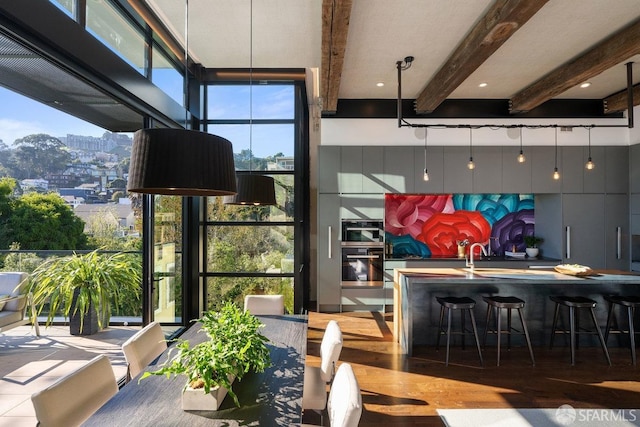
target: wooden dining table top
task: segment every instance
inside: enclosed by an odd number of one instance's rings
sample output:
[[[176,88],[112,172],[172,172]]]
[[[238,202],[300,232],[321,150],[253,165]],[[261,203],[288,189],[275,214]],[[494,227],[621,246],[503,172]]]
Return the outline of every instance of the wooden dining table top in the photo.
[[[152,376],[139,381],[137,376],[120,389],[118,393],[85,422],[83,426],[226,426],[287,426],[300,424],[302,415],[302,398],[307,336],[307,315],[284,315],[280,316],[257,316],[265,326],[261,331],[269,340],[268,346],[271,354],[271,366],[262,373],[248,373],[241,380],[234,380],[233,387],[241,406],[236,407],[232,398],[227,396],[217,411],[184,411],[181,407],[181,394],[186,382],[186,376]],[[200,324],[194,324],[180,337],[194,344],[205,339],[207,335],[198,332]],[[170,347],[158,359],[158,365],[165,360]],[[157,370],[157,364],[149,366],[148,370]]]

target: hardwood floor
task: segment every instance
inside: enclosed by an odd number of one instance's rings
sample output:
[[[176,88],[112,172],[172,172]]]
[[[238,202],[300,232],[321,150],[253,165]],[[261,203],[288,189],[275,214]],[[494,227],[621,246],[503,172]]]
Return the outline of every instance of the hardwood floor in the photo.
[[[631,365],[630,352],[627,347],[609,348],[613,366],[608,366],[599,347],[582,347],[577,350],[576,366],[570,367],[568,350],[559,338],[553,350],[546,348],[535,348],[536,366],[531,365],[526,347],[517,347],[508,352],[503,348],[500,367],[496,366],[495,341],[489,341],[483,353],[485,367],[481,368],[475,347],[469,345],[465,350],[452,346],[449,367],[444,366],[444,348],[437,352],[434,348],[417,348],[413,357],[402,356],[392,336],[392,314],[358,312],[354,313],[309,313],[309,323],[307,364],[318,366],[320,342],[327,322],[333,318],[338,322],[343,332],[344,343],[340,361],[352,364],[361,388],[364,407],[360,427],[445,426],[435,411],[440,408],[556,408],[566,403],[576,408],[640,408],[640,368]]]

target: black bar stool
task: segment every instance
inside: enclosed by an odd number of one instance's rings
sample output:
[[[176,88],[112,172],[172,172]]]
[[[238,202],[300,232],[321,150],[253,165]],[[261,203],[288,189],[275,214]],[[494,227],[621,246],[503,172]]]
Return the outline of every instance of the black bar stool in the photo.
[[[531,360],[533,366],[535,366],[535,361],[532,347],[527,327],[522,311],[525,304],[523,300],[513,296],[486,296],[482,299],[487,303],[487,311],[484,336],[483,343],[483,347],[486,347],[486,343],[487,335],[490,330],[489,324],[492,308],[495,308],[496,328],[491,330],[491,333],[495,333],[497,337],[497,366],[500,366],[501,338],[501,334],[507,334],[507,347],[510,351],[511,345],[511,339],[512,331],[525,336]],[[522,327],[522,332],[512,327],[511,319],[513,309],[517,309]],[[507,309],[507,329],[502,331],[501,320],[502,309]]]
[[[609,365],[611,365],[611,361],[604,338],[597,322],[594,309],[597,303],[593,300],[585,297],[577,296],[567,296],[562,295],[558,296],[550,296],[551,300],[556,303],[550,343],[550,350],[553,346],[554,338],[557,331],[556,329],[560,306],[569,307],[570,340],[571,356],[571,366],[575,365],[575,360],[576,338],[578,334],[583,333],[594,334],[598,335],[605,357]],[[575,308],[582,309],[589,309],[590,314],[594,325],[595,331],[580,332],[579,327],[579,322],[578,313]],[[566,334],[567,330],[561,330],[561,332]]]
[[[457,334],[462,336],[462,348],[465,349],[464,336],[471,333],[465,327],[465,311],[468,311],[471,319],[472,332],[474,336],[481,365],[483,366],[483,361],[473,309],[476,304],[474,300],[468,297],[436,297],[436,299],[441,306],[437,340],[436,343],[436,350],[438,350],[441,335],[446,333],[447,337],[446,360],[444,365],[448,366],[450,350],[450,339],[452,334]],[[461,328],[460,332],[451,332],[452,322],[452,310],[461,310]],[[443,324],[445,309],[447,310],[447,329],[443,330]]]
[[[622,333],[627,332],[629,336],[632,362],[635,367],[636,363],[635,335],[637,334],[634,327],[634,319],[635,309],[640,306],[640,296],[627,296],[611,295],[609,296],[604,296],[604,299],[609,302],[609,305],[607,321],[605,332],[605,340],[607,342],[610,331],[613,332]],[[619,327],[617,330],[611,331],[611,322],[613,315],[613,310],[615,304],[627,308],[628,322],[629,327],[628,331],[624,331]]]

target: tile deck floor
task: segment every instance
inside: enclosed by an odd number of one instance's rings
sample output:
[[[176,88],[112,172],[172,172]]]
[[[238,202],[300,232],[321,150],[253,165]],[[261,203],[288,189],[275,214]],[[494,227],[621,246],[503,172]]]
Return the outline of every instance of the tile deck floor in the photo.
[[[53,326],[48,328],[40,327],[41,336],[37,337],[31,326],[21,326],[0,334],[0,427],[12,427],[35,426],[37,422],[30,398],[31,394],[49,385],[59,378],[74,370],[99,354],[107,354],[112,364],[117,379],[123,378],[126,373],[126,363],[120,347],[129,337],[139,330],[140,326],[111,327],[90,336],[70,336],[68,326]]]

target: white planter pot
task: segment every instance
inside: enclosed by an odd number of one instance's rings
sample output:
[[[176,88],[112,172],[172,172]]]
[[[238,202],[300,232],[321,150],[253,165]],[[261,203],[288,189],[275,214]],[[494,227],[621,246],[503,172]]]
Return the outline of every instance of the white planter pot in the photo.
[[[526,248],[525,250],[528,257],[533,258],[538,256],[539,252],[539,248]]]
[[[195,389],[188,387],[183,391],[182,398],[182,410],[217,410],[227,394],[227,389],[223,387],[216,387],[212,389],[209,394],[205,393],[203,389]]]

